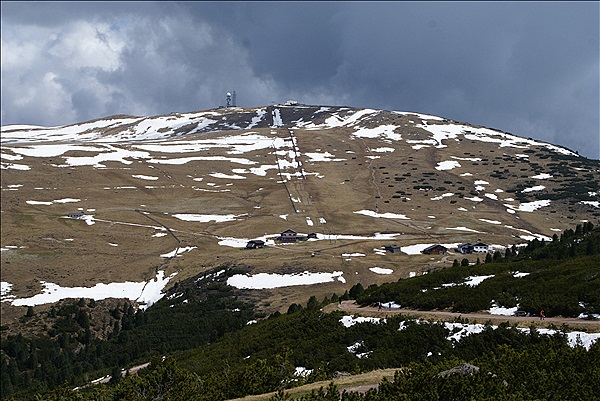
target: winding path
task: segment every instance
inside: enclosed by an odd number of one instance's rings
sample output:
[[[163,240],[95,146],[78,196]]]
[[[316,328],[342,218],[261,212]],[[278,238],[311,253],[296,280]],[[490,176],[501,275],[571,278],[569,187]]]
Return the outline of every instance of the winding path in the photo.
[[[571,328],[581,330],[588,332],[600,332],[600,320],[585,320],[576,318],[548,317],[541,321],[538,317],[519,317],[499,315],[494,315],[482,312],[476,313],[459,313],[441,310],[442,311],[424,311],[409,309],[387,308],[369,307],[362,307],[354,301],[343,301],[339,304],[331,304],[324,309],[329,312],[339,310],[363,316],[376,317],[388,317],[396,315],[403,315],[415,318],[438,321],[453,321],[459,319],[463,319],[467,320],[471,323],[483,323],[492,322],[496,324],[507,322],[512,325],[516,325],[520,327],[529,327],[534,326],[540,328],[547,328],[551,326],[561,326],[565,325]]]

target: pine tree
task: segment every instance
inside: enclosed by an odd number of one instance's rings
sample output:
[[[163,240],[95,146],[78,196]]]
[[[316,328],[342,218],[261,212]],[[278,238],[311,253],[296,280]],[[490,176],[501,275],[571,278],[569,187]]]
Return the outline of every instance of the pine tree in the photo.
[[[351,288],[349,292],[349,297],[352,299],[357,299],[364,294],[365,291],[364,288],[361,283],[357,283],[352,287]]]
[[[311,311],[315,311],[320,309],[320,305],[315,296],[311,296],[308,301],[306,309]]]

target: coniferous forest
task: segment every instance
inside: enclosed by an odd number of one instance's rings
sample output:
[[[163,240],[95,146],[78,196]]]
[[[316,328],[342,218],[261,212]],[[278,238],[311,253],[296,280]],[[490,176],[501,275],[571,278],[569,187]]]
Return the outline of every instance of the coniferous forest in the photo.
[[[207,274],[180,283],[162,299],[144,312],[123,301],[110,310],[112,328],[106,339],[95,335],[91,311],[98,307],[92,300],[72,300],[50,310],[54,324],[44,334],[32,339],[21,335],[3,335],[0,358],[2,399],[71,400],[144,400],[151,399],[220,400],[278,391],[273,400],[291,399],[285,390],[309,382],[328,381],[341,372],[356,374],[384,368],[397,368],[394,378],[363,394],[342,392],[341,400],[520,400],[533,399],[580,400],[598,399],[600,392],[600,343],[588,347],[570,344],[564,334],[545,335],[534,328],[525,331],[504,323],[497,328],[487,324],[481,332],[457,339],[450,338],[457,329],[442,323],[417,321],[400,316],[345,326],[341,322],[343,312],[323,313],[322,306],[349,296],[364,305],[391,301],[411,309],[443,309],[452,306],[456,312],[485,311],[493,303],[534,313],[544,307],[548,316],[571,316],[600,314],[600,230],[587,223],[554,238],[550,243],[534,240],[525,247],[508,249],[504,254],[494,254],[476,266],[458,266],[429,273],[422,276],[366,288],[356,284],[343,295],[334,295],[321,301],[312,296],[305,305],[291,304],[287,313],[258,316],[251,305],[242,301],[233,289],[225,284],[226,277],[240,270],[234,266],[221,266],[225,274]],[[333,384],[302,396],[302,400],[339,400],[340,390]],[[475,287],[442,284],[459,283],[472,276],[494,275]],[[149,367],[131,375],[120,376],[121,369],[150,361]],[[466,364],[475,366],[477,371],[455,373],[450,369]],[[111,374],[110,383],[89,385],[91,380]],[[307,373],[299,376],[297,368],[304,368]],[[530,274],[515,277],[516,272]],[[39,313],[32,309],[27,315]]]

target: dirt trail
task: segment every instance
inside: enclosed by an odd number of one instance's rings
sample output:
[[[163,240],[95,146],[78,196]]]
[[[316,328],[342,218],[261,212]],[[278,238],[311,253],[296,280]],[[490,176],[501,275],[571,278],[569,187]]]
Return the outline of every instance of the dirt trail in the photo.
[[[588,332],[600,332],[600,320],[586,320],[574,318],[552,317],[548,317],[541,321],[538,317],[520,317],[497,315],[492,315],[488,313],[458,313],[447,311],[423,311],[408,309],[395,309],[372,307],[361,307],[354,301],[344,301],[340,304],[332,304],[327,306],[325,310],[331,312],[337,310],[349,312],[359,315],[373,317],[388,317],[396,315],[403,315],[415,318],[439,321],[453,321],[457,319],[465,319],[472,323],[482,323],[491,322],[494,324],[499,324],[504,322],[521,327],[529,327],[534,326],[540,328],[547,328],[551,326],[561,326],[565,325],[573,329],[582,330]]]

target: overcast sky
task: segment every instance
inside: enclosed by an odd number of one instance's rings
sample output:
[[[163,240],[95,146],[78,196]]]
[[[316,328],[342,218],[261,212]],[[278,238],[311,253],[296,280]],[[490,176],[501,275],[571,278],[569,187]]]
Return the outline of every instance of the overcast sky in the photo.
[[[426,113],[493,128],[565,146],[589,158],[600,158],[599,63],[600,11],[598,2],[149,2],[1,2],[1,124],[63,125],[118,114],[151,115],[202,110],[224,105],[226,92],[236,90],[238,107],[256,107],[292,99],[308,104],[362,107]]]

